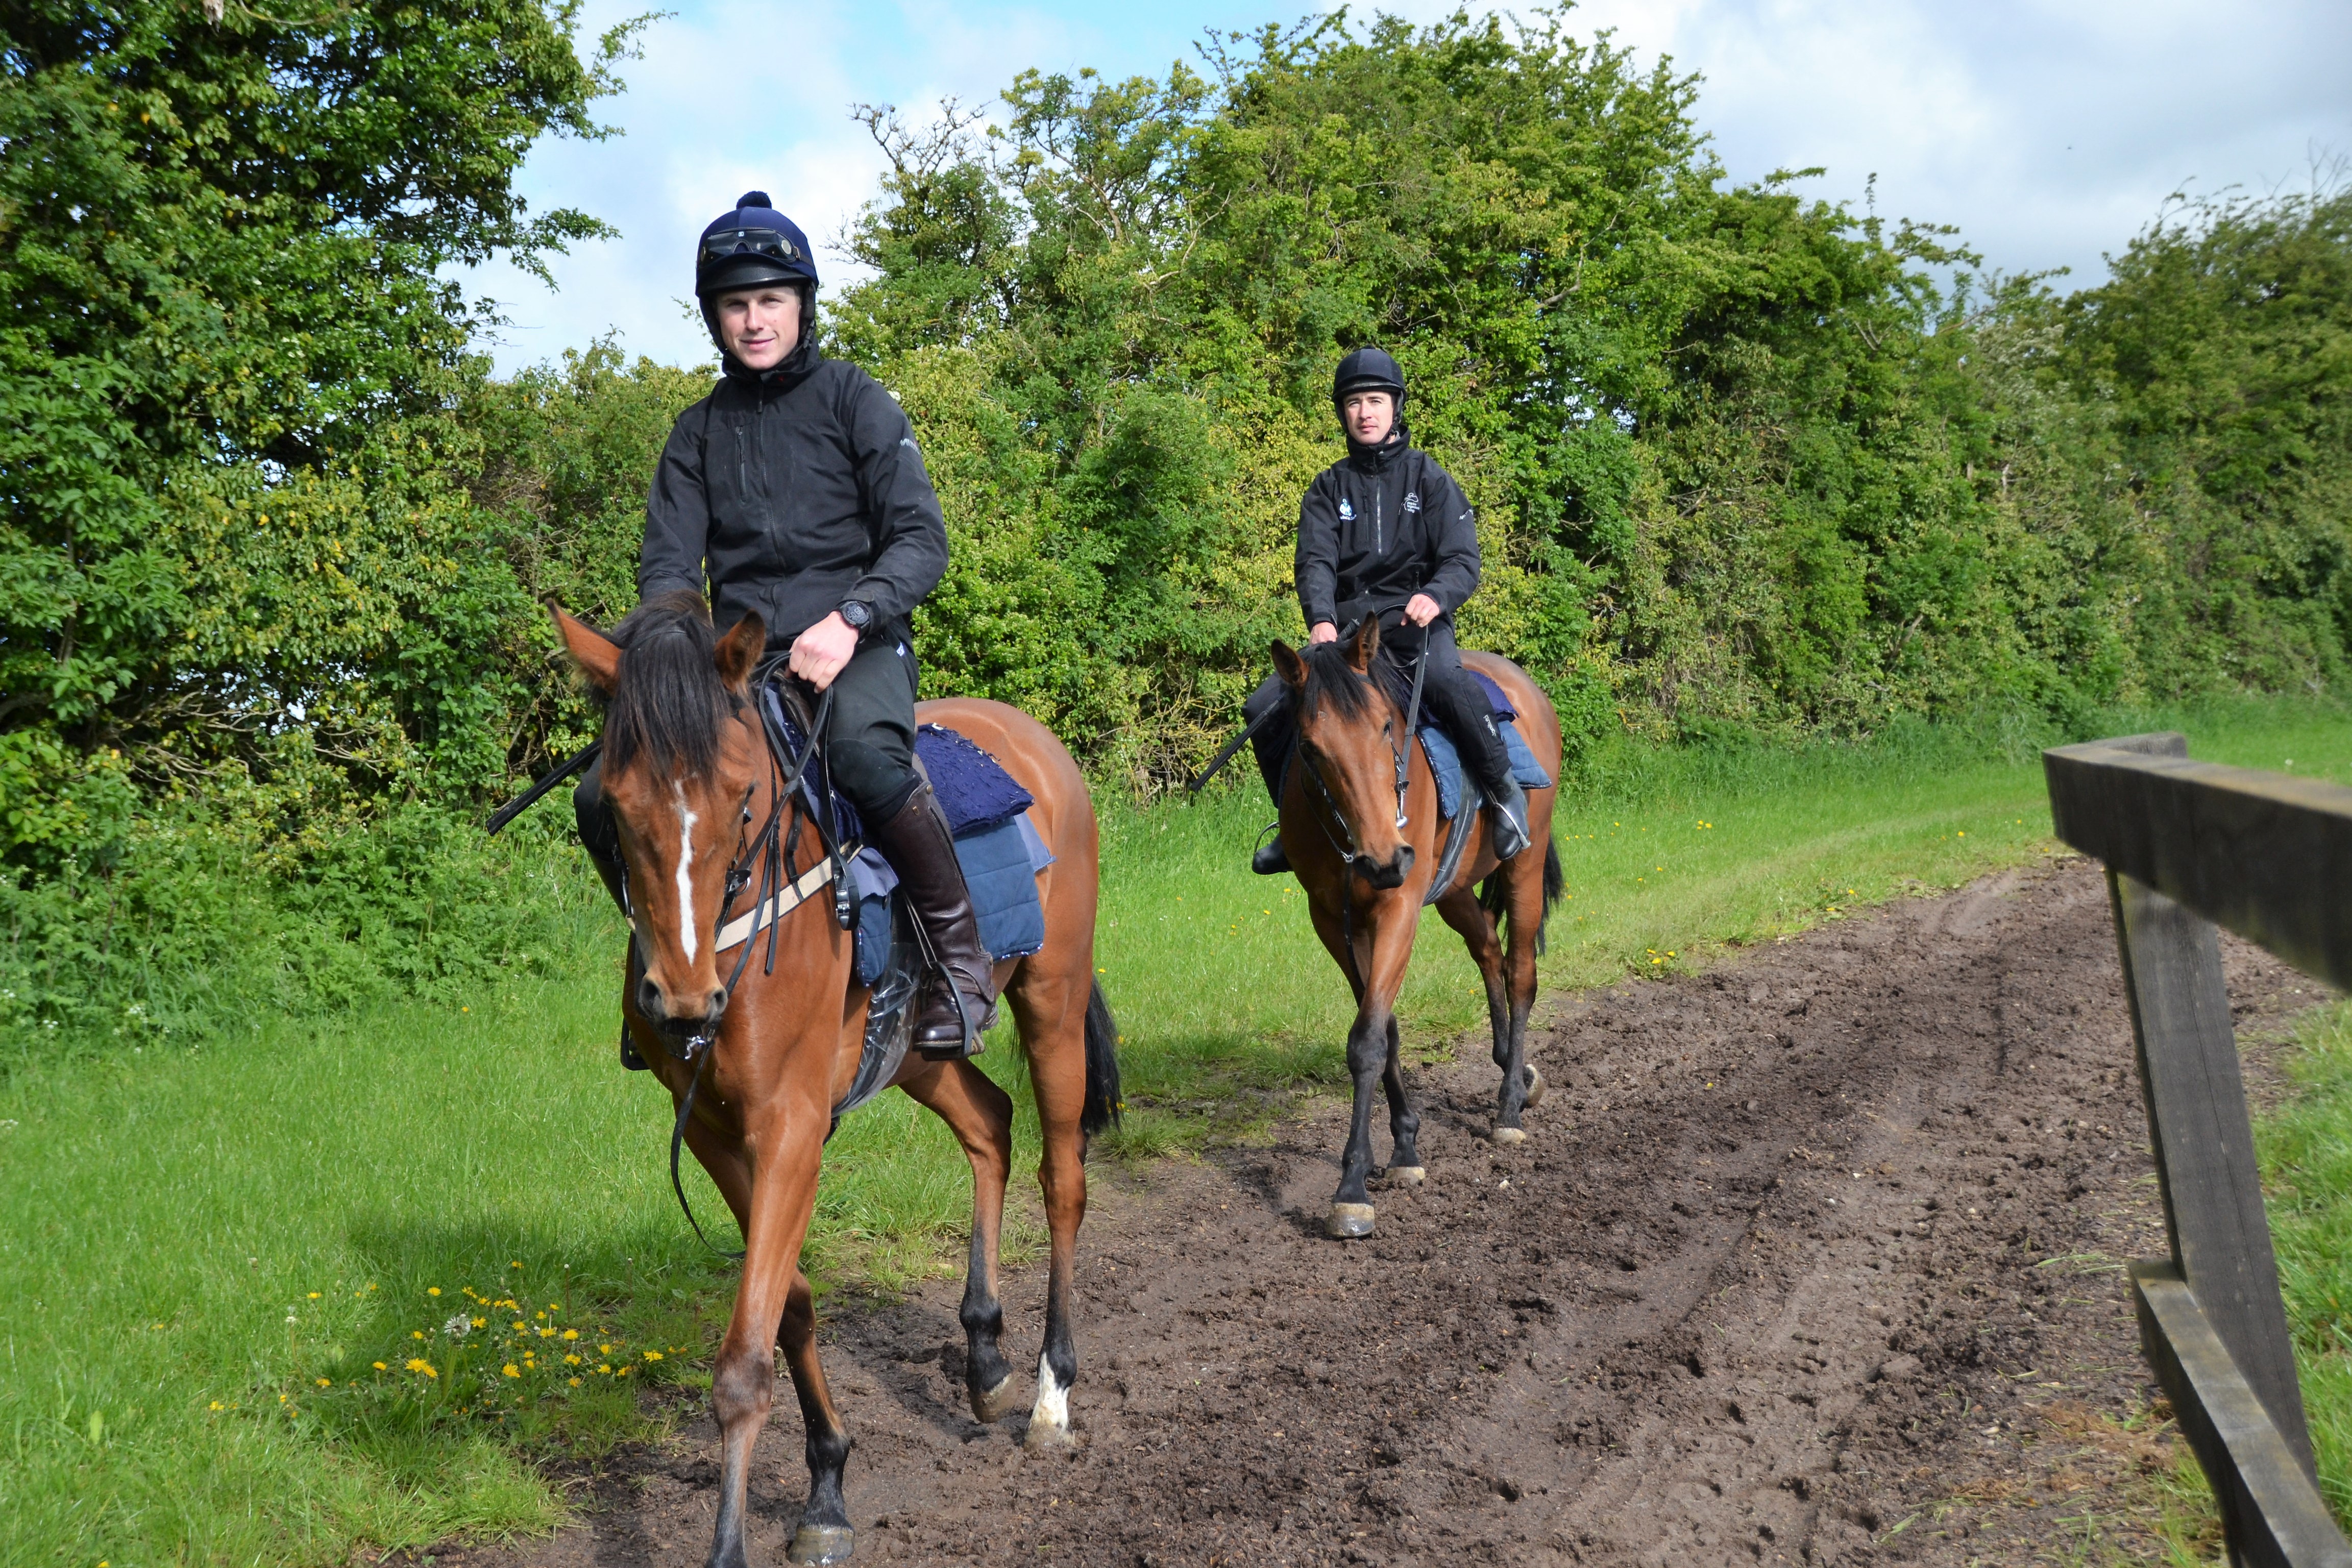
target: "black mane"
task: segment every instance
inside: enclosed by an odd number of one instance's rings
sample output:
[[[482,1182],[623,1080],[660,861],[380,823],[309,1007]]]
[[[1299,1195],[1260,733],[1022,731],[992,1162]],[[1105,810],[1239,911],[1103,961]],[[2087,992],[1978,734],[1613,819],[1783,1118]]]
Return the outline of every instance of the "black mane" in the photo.
[[[1364,714],[1376,689],[1401,710],[1409,703],[1411,684],[1408,674],[1382,651],[1374,656],[1368,677],[1360,675],[1348,663],[1349,639],[1310,646],[1301,650],[1307,671],[1307,679],[1293,699],[1301,711],[1329,704],[1333,712],[1345,719]]]
[[[737,702],[719,677],[715,661],[716,635],[700,595],[676,590],[645,601],[608,635],[625,651],[606,708],[604,763],[608,771],[619,771],[642,752],[657,773],[705,776],[715,768],[721,724],[735,712]]]

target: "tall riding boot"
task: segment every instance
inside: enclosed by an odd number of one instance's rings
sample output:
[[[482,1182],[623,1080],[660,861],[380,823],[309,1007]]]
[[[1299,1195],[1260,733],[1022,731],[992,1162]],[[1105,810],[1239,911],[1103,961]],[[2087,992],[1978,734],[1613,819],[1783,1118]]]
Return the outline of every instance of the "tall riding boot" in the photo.
[[[616,908],[627,918],[629,911],[625,869],[621,860],[618,836],[601,790],[601,766],[598,763],[584,775],[572,795],[581,842]],[[631,1037],[625,1009],[617,1051],[625,1069],[646,1070],[648,1066]],[[625,985],[633,991],[643,972],[633,927],[625,959]]]
[[[1486,803],[1488,841],[1498,860],[1508,860],[1528,847],[1531,840],[1529,808],[1525,791],[1516,779],[1506,742],[1491,715],[1486,715],[1466,760]]]
[[[979,1053],[982,1035],[995,1020],[993,962],[980,942],[974,911],[948,824],[927,781],[887,822],[868,825],[868,837],[898,874],[912,913],[922,928],[937,963],[916,1004],[912,1045],[934,1060]]]

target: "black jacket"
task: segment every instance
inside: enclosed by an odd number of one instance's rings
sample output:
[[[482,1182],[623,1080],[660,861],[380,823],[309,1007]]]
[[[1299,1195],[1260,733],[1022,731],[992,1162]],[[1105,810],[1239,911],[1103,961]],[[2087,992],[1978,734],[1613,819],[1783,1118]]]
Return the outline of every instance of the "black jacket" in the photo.
[[[858,599],[875,611],[866,637],[906,637],[911,611],[940,581],[949,556],[941,510],[903,410],[880,385],[855,364],[823,358],[809,341],[772,372],[755,375],[732,365],[713,393],[679,416],[663,450],[650,492],[637,580],[640,598],[674,588],[703,593],[707,577],[715,622],[722,630],[752,610],[762,616],[772,647],[782,647],[847,599]]]
[[[1295,563],[1295,584],[1308,627],[1327,620],[1343,627],[1370,611],[1399,609],[1415,592],[1430,594],[1448,617],[1474,593],[1479,582],[1480,556],[1474,512],[1456,482],[1427,455],[1401,438],[1378,450],[1358,450],[1315,479],[1303,500]]]

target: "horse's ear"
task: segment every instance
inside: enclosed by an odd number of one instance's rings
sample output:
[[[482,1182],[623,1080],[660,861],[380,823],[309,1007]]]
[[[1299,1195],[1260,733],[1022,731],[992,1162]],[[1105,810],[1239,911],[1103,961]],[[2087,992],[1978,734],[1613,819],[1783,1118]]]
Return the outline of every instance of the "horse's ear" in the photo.
[[[609,698],[616,682],[623,649],[610,639],[565,613],[551,601],[548,606],[571,658],[597,691]]]
[[[1307,678],[1307,667],[1301,656],[1285,641],[1278,638],[1272,640],[1270,647],[1276,672],[1286,684],[1295,689],[1303,688]]]
[[[740,692],[765,647],[766,637],[763,620],[755,613],[749,613],[720,638],[715,648],[715,666],[723,683],[730,690]]]
[[[1380,640],[1380,626],[1377,616],[1367,615],[1350,644],[1347,657],[1348,663],[1358,674],[1368,674],[1373,658],[1377,653]]]

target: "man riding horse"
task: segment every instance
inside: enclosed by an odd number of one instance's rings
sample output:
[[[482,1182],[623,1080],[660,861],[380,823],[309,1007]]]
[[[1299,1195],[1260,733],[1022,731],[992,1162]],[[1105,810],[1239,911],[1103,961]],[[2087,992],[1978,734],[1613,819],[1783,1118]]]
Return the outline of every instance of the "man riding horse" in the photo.
[[[946,818],[914,762],[918,673],[909,617],[945,570],[949,547],[940,509],[907,417],[894,398],[859,367],[821,355],[815,334],[816,269],[803,231],[754,190],[702,232],[696,262],[695,290],[724,370],[718,387],[678,416],[662,452],[650,493],[636,582],[641,602],[680,592],[709,597],[719,626],[756,613],[766,626],[768,656],[833,700],[823,737],[835,785],[862,817],[865,839],[888,860],[938,961],[914,1014],[913,1046],[929,1058],[972,1053],[994,1016],[994,979]],[[628,909],[618,831],[603,795],[601,763],[585,773],[573,796],[583,842],[616,900]]]
[[[1375,346],[1348,353],[1337,368],[1332,396],[1349,455],[1315,479],[1302,500],[1294,581],[1312,644],[1330,643],[1368,615],[1381,618],[1382,652],[1410,654],[1418,638],[1389,636],[1404,623],[1426,629],[1423,704],[1454,741],[1487,805],[1490,842],[1498,859],[1508,860],[1529,844],[1528,804],[1483,686],[1464,668],[1453,635],[1453,616],[1479,584],[1480,555],[1474,512],[1457,483],[1427,454],[1412,447],[1402,416],[1407,388],[1394,358]],[[1269,677],[1245,702],[1255,752],[1269,792],[1278,805],[1293,737],[1268,711],[1287,700],[1279,675]],[[1278,837],[1256,851],[1252,868],[1269,876],[1292,868]]]

